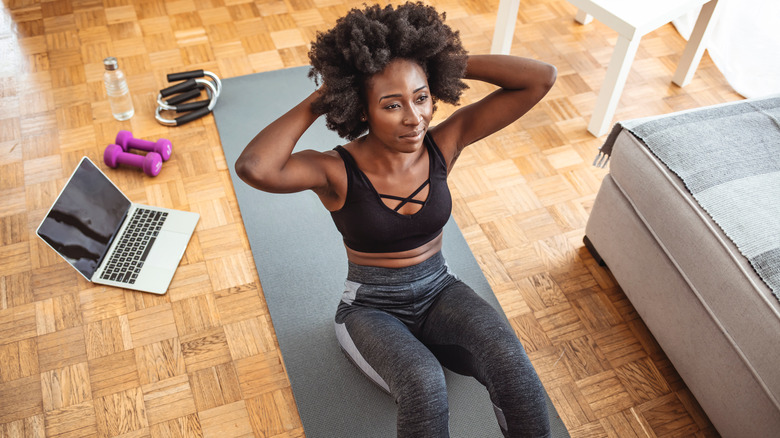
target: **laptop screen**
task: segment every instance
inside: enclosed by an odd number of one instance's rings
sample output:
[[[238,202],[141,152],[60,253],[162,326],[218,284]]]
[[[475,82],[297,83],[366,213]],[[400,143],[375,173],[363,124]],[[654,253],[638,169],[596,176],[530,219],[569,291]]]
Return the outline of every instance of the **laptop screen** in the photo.
[[[119,229],[131,203],[122,193],[90,160],[84,157],[37,230],[38,235],[88,279],[91,279],[108,248],[114,235]]]

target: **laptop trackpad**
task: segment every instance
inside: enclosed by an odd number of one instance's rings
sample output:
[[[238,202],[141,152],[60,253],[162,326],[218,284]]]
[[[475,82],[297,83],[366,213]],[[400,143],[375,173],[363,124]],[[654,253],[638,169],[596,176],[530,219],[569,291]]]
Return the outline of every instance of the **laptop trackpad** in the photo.
[[[168,269],[177,267],[190,239],[189,235],[180,233],[161,230],[145,261],[144,266],[149,265]]]

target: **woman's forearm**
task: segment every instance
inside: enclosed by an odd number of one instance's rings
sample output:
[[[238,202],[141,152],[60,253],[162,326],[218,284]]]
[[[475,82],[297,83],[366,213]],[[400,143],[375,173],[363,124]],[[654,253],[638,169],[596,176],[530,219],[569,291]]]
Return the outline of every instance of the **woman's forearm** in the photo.
[[[549,89],[555,81],[557,73],[556,68],[550,64],[532,59],[506,55],[469,55],[465,78],[487,82],[508,90],[522,90],[530,88],[544,88]]]
[[[524,115],[540,101],[554,85],[557,73],[556,68],[550,64],[526,58],[504,55],[469,55],[464,79],[482,81],[500,87],[474,103],[461,107],[446,120],[437,126],[438,142],[443,145],[449,142],[454,145],[453,162],[463,148],[506,127]]]

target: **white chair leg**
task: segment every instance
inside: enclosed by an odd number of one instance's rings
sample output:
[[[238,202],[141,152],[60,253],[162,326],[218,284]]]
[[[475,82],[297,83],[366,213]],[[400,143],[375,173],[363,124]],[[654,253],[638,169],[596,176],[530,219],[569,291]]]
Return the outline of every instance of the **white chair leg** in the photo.
[[[517,18],[520,0],[500,0],[497,14],[496,23],[491,48],[491,54],[509,54],[513,38],[515,25]]]
[[[672,81],[681,87],[686,86],[692,79],[706,48],[706,40],[712,28],[709,24],[713,21],[718,0],[712,0],[702,6],[702,7],[691,35],[679,62],[673,77]]]
[[[600,136],[606,133],[609,128],[621,95],[641,38],[637,37],[631,40],[619,35],[618,40],[607,70],[606,75],[599,93],[591,120],[588,126],[588,131],[595,136]]]
[[[574,20],[583,25],[589,24],[593,19],[593,17],[581,9],[578,9],[577,13]]]

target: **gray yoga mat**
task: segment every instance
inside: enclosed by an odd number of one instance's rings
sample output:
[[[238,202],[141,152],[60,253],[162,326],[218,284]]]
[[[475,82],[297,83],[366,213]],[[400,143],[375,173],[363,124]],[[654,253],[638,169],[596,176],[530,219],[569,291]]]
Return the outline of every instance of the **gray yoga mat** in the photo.
[[[371,383],[349,362],[340,350],[335,337],[333,318],[344,287],[347,261],[341,238],[327,212],[313,192],[279,195],[257,191],[237,178],[233,165],[246,144],[266,125],[301,101],[315,89],[314,83],[307,78],[307,66],[225,79],[214,115],[261,282],[306,435],[310,438],[396,437],[396,405],[391,398]],[[447,371],[451,436],[465,438],[501,436],[487,391],[472,378],[461,376]],[[451,218],[444,231],[444,254],[455,273],[496,308],[501,311],[496,299],[456,224]],[[301,138],[298,149],[326,150],[346,142],[325,127],[324,119],[320,118]],[[555,437],[567,437],[568,433],[548,397],[548,406]]]

